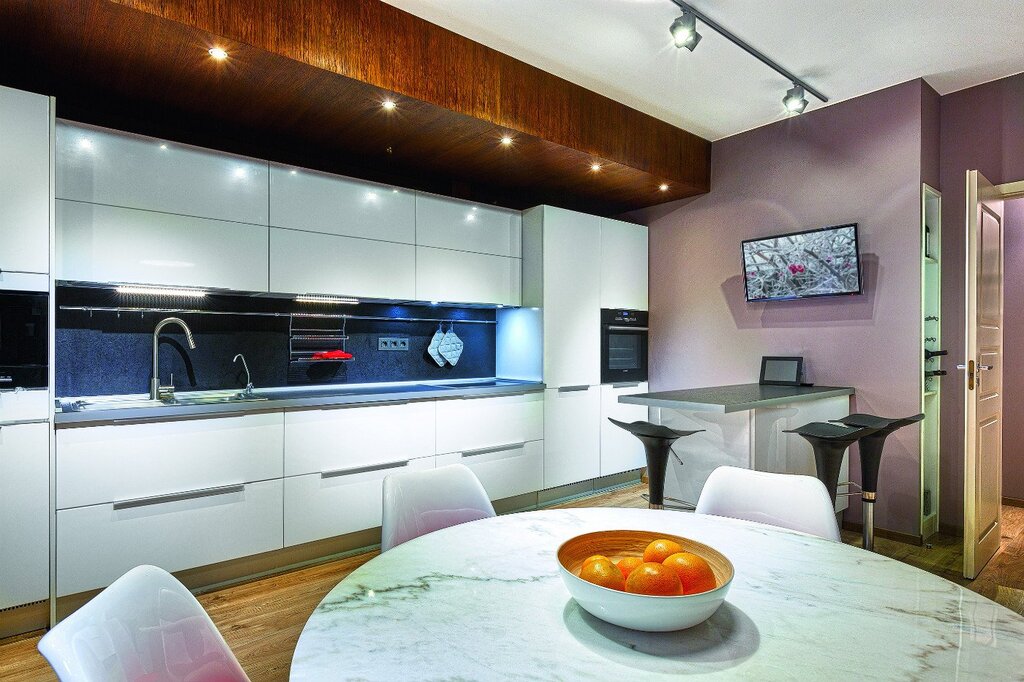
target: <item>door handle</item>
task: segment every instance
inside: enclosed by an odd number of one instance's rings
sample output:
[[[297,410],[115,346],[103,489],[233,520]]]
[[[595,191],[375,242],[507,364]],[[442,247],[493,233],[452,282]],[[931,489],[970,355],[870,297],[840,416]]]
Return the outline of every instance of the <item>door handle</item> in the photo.
[[[320,472],[321,478],[329,478],[392,469],[401,468],[408,465],[409,460],[403,460],[381,464],[358,467],[338,469]]]
[[[525,446],[526,442],[516,442],[507,444],[494,446],[462,451],[461,454],[462,458],[492,453],[499,452],[521,448]]]
[[[975,390],[975,361],[971,360],[966,365],[962,364],[957,365],[957,370],[967,370],[968,390]]]
[[[993,369],[993,365],[978,365],[977,369],[980,370],[989,371]]]
[[[589,389],[591,385],[570,385],[566,386],[561,386],[557,388],[558,392],[567,392],[584,391]]]

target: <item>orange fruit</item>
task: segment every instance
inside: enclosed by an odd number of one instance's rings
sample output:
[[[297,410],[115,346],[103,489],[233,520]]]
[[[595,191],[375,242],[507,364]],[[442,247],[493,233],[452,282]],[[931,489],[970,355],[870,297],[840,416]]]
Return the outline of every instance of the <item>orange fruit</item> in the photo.
[[[668,539],[657,539],[649,544],[644,551],[643,558],[643,562],[652,562],[661,564],[666,559],[673,554],[682,552],[683,548],[678,543]]]
[[[682,585],[684,594],[694,594],[708,591],[717,588],[717,583],[714,573],[706,560],[699,556],[689,552],[678,552],[668,557],[663,563],[666,567],[674,569],[678,575]]]
[[[601,558],[592,560],[582,566],[579,577],[584,580],[600,586],[620,591],[624,589],[624,580],[619,570],[612,561],[606,558]]]
[[[582,565],[585,566],[590,563],[596,560],[601,560],[610,561],[610,559],[603,555],[593,555],[584,560]]]
[[[624,580],[628,578],[629,574],[643,563],[643,559],[639,557],[625,557],[616,564],[622,574]]]
[[[630,573],[625,582],[625,591],[630,593],[660,596],[674,596],[682,593],[682,587],[678,575],[674,569],[655,562],[644,562]]]

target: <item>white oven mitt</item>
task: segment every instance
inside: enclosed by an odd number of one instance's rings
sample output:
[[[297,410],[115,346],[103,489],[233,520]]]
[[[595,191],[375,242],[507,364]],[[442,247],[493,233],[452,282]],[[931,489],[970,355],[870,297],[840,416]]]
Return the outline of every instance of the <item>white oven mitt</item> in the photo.
[[[443,337],[439,346],[439,354],[453,366],[455,366],[460,358],[463,351],[464,345],[463,341],[455,334],[451,326],[448,331]]]
[[[440,344],[445,336],[439,325],[438,329],[434,334],[428,346],[428,353],[432,359],[436,362],[439,367],[443,367],[447,363],[445,359],[439,351]]]

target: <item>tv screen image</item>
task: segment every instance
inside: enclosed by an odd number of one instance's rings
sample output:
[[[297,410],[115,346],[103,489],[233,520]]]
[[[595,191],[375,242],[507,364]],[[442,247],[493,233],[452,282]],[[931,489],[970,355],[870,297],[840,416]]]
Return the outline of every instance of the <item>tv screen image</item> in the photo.
[[[746,301],[789,300],[803,298],[861,293],[861,273],[856,223],[746,241],[742,245]]]

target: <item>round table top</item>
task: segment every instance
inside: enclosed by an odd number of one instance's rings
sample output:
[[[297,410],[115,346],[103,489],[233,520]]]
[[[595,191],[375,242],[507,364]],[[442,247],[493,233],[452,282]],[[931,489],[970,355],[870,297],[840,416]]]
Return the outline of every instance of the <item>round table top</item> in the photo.
[[[1006,679],[1020,675],[1024,658],[1024,617],[944,579],[872,552],[769,526],[713,516],[640,509],[590,508],[519,513],[460,525],[417,538],[371,560],[349,575],[326,596],[304,627],[292,661],[291,681],[354,680],[667,680],[691,673],[733,679],[953,679],[979,677]],[[726,602],[711,619],[691,629],[672,633],[643,633],[612,626],[587,614],[571,599],[558,573],[555,554],[561,542],[582,533],[610,529],[640,529],[686,536],[715,547],[731,559],[737,572]]]

